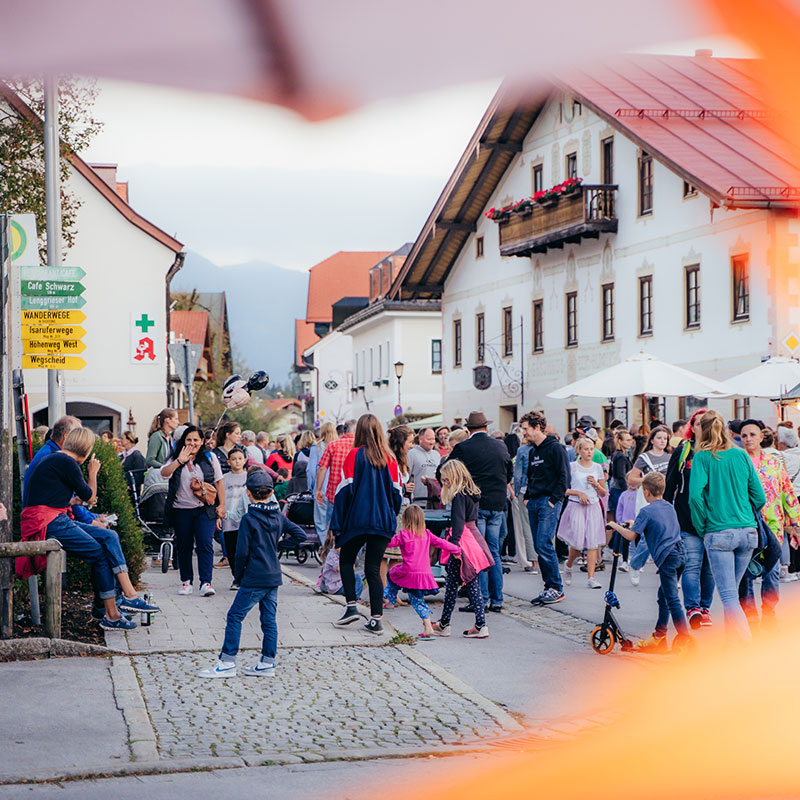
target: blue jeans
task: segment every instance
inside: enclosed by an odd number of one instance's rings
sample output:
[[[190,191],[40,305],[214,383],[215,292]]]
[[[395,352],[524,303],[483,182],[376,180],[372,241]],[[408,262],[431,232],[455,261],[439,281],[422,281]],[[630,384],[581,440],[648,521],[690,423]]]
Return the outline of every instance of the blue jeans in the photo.
[[[678,590],[678,583],[686,563],[686,551],[682,542],[677,542],[658,568],[660,583],[658,591],[658,618],[655,629],[655,636],[666,636],[668,624],[671,615],[675,630],[680,634],[688,634],[688,628]]]
[[[696,534],[682,531],[681,534],[687,556],[685,568],[682,577],[682,586],[685,608],[687,612],[691,609],[698,608],[708,610],[711,605],[715,585],[703,539]]]
[[[539,564],[545,589],[551,588],[561,592],[562,586],[557,557],[554,546],[554,537],[560,515],[561,503],[551,506],[546,495],[528,499],[527,508],[535,549],[538,555]]]
[[[636,570],[642,569],[650,556],[649,550],[645,540],[642,536],[638,544],[634,545],[632,554],[629,562],[631,569]]]
[[[261,661],[274,662],[277,650],[277,642],[278,632],[276,619],[278,586],[265,588],[239,588],[227,615],[225,634],[221,656],[228,656],[227,660],[234,659],[239,650],[242,622],[250,610],[257,604],[259,605],[260,619],[263,636]]]
[[[110,599],[116,597],[116,584],[113,568],[118,565],[113,564],[108,552],[98,540],[86,530],[93,526],[85,526],[70,519],[64,512],[53,519],[46,528],[46,538],[58,540],[67,552],[90,564],[93,572],[94,582],[100,599]]]
[[[313,518],[316,531],[318,537],[321,545],[324,545],[334,508],[334,504],[325,497],[322,503],[315,501],[313,511]]]
[[[493,565],[479,573],[480,588],[485,604],[489,602],[493,605],[503,605],[503,578],[500,554],[502,524],[506,512],[498,511],[479,510],[479,514],[476,522],[479,532],[483,535],[494,561]]]
[[[193,582],[192,551],[196,549],[200,583],[211,583],[213,575],[213,536],[215,528],[215,521],[207,517],[203,507],[191,509],[174,509],[174,524],[180,576],[182,582]]]
[[[430,610],[425,600],[422,590],[405,588],[410,604],[420,618],[424,620],[430,618]],[[387,582],[384,591],[384,598],[392,604],[396,604],[398,592],[402,588],[387,576]]]
[[[704,537],[704,544],[716,586],[723,604],[725,613],[726,629],[731,633],[737,633],[743,640],[750,640],[751,636],[746,616],[739,602],[738,587],[759,539],[754,528],[729,529],[706,533]]]
[[[778,561],[772,568],[762,573],[761,593],[761,606],[762,618],[775,618],[775,611],[779,598],[780,576],[780,562]],[[747,616],[758,617],[755,600],[754,578],[747,570],[744,575],[744,593],[740,592],[740,602]]]

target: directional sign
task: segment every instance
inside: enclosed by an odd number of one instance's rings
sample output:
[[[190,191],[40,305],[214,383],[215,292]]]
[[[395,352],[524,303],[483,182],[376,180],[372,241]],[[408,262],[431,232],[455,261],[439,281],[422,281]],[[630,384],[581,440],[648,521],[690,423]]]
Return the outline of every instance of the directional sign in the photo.
[[[21,300],[21,307],[23,310],[46,309],[78,309],[83,307],[86,303],[85,298],[81,297],[59,296],[50,297],[38,296],[23,296]]]
[[[81,267],[69,267],[61,266],[57,267],[43,266],[29,266],[20,268],[19,272],[22,280],[46,280],[79,281],[86,276],[86,272]]]
[[[63,325],[83,323],[87,318],[85,313],[75,310],[64,310],[48,309],[32,310],[21,310],[21,320],[23,324],[61,324]]]
[[[74,281],[52,280],[21,280],[21,294],[31,296],[80,296],[84,292],[86,287],[79,282]]]
[[[25,369],[46,369],[69,370],[78,370],[82,369],[86,366],[86,362],[81,357],[52,354],[46,355],[22,355],[22,367]]]
[[[78,326],[62,325],[32,325],[26,324],[22,326],[22,339],[35,339],[37,338],[65,340],[77,340],[82,338],[86,334],[86,330],[82,327]]]
[[[66,340],[54,339],[36,338],[34,339],[23,339],[23,352],[27,354],[38,353],[75,354],[81,353],[86,349],[86,345],[82,341],[76,340]]]

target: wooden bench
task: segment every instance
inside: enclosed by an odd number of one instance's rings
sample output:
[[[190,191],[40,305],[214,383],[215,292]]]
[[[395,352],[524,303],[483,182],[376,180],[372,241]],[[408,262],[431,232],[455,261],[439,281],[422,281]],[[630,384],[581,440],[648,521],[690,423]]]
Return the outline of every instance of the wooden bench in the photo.
[[[0,543],[0,558],[14,558],[22,556],[39,556],[46,555],[47,559],[45,575],[45,628],[48,635],[51,639],[61,638],[62,594],[61,596],[62,548],[60,542],[54,539],[48,539],[39,541]]]

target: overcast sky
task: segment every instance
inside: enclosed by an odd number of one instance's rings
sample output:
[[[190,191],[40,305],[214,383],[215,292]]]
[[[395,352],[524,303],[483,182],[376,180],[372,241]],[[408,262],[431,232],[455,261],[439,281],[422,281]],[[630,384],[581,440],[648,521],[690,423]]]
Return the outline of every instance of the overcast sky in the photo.
[[[131,204],[153,222],[179,238],[189,248],[221,265],[256,260],[303,271],[339,249],[393,249],[415,238],[499,83],[499,79],[396,100],[387,100],[324,123],[308,123],[289,110],[241,99],[108,81],[102,82],[94,114],[106,125],[84,156],[89,161],[119,163],[118,179],[130,181]],[[715,55],[745,55],[741,47],[729,40],[715,38],[655,46],[649,51],[690,54],[698,47],[713,47]]]

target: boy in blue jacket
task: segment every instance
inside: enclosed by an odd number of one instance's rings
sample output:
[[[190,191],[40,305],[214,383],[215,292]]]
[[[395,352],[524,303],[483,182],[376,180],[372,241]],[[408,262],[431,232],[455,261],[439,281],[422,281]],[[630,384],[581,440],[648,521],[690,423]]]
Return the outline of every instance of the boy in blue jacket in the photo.
[[[269,676],[274,674],[277,645],[277,628],[276,617],[278,588],[283,582],[277,551],[277,542],[285,537],[291,544],[300,544],[305,538],[303,530],[284,516],[274,495],[272,478],[265,471],[257,471],[247,477],[245,488],[251,503],[246,514],[241,519],[235,557],[234,576],[239,588],[227,616],[224,642],[217,664],[198,673],[201,678],[220,678],[235,677],[237,673],[236,658],[239,649],[242,622],[250,610],[258,603],[263,638],[261,659],[252,666],[243,668],[242,674],[252,676]]]

